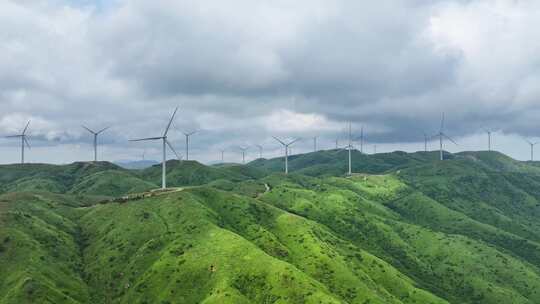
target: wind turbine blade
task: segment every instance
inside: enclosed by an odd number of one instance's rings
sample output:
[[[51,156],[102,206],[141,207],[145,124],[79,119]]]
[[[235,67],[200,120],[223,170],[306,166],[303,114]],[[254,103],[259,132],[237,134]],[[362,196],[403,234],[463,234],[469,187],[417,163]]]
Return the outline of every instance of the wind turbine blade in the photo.
[[[164,138],[162,137],[153,137],[149,138],[135,139],[131,139],[128,141],[141,141],[156,140]]]
[[[107,126],[109,127],[106,127],[95,133],[99,134],[109,129],[111,126]]]
[[[24,135],[13,135],[9,136],[5,136],[5,138],[12,138],[21,137]]]
[[[532,145],[533,143],[527,139],[526,138],[522,138],[525,139],[523,140]]]
[[[275,140],[282,144],[282,145],[287,146],[285,143],[276,137],[274,136],[272,136]]]
[[[31,149],[31,147],[27,139],[26,140],[26,136],[24,136],[23,139],[28,148]]]
[[[96,134],[94,131],[83,125],[80,126],[83,127],[85,129],[89,132],[93,134]]]
[[[441,124],[440,130],[442,133],[444,126],[445,115],[443,111],[442,115]]]
[[[456,144],[458,143],[456,142],[450,137],[443,133],[442,135],[456,145],[460,146],[458,145],[460,144]]]
[[[187,132],[183,132],[182,130],[182,134],[184,134],[186,136],[190,136],[198,132],[198,130],[194,130],[196,131]]]
[[[163,136],[164,137],[166,136],[171,125],[173,121],[175,116],[178,109],[178,107],[176,107],[170,120],[167,126]]]
[[[22,135],[26,135],[25,134],[29,126],[30,122],[30,120],[29,120],[26,125],[22,133]]]
[[[166,139],[166,143],[171,150],[176,156],[178,160],[181,160],[182,159],[180,155],[176,152],[171,143],[167,140]]]
[[[287,146],[289,146],[298,141],[302,139],[301,138],[297,138],[287,144]]]

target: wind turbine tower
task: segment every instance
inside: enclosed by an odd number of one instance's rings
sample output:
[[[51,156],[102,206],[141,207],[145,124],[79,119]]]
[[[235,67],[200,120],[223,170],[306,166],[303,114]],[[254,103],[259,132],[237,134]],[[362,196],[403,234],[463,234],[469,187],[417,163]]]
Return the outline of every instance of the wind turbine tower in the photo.
[[[222,149],[220,150],[221,154],[221,162],[224,163],[224,152],[226,151]]]
[[[488,151],[491,151],[491,139],[492,131],[488,129],[484,129],[488,136]]]
[[[349,176],[352,175],[352,148],[353,150],[352,141],[352,133],[351,124],[349,121],[348,132],[348,144],[346,148],[348,149],[348,174]]]
[[[439,132],[432,137],[439,137],[440,147],[440,159],[441,161],[444,159],[443,156],[443,139],[446,138],[456,145],[458,145],[454,140],[444,133],[444,129],[445,115],[443,111],[442,115],[441,124]]]
[[[176,152],[175,150],[167,138],[167,135],[175,116],[178,109],[178,107],[176,107],[162,136],[129,140],[132,141],[145,141],[158,140],[162,140],[162,151],[163,155],[162,164],[162,189],[166,189],[166,151],[167,145],[177,157],[180,161],[181,158]]]
[[[197,133],[197,131],[194,131],[190,132],[181,132],[185,135],[186,153],[186,160],[189,160],[189,139],[193,134]]]
[[[300,139],[301,138],[297,138],[291,141],[287,142],[287,143],[274,136],[272,137],[281,144],[282,144],[285,149],[285,174],[288,174],[288,163],[289,147]]]
[[[242,164],[245,164],[245,158],[246,152],[249,147],[244,146],[240,146],[239,149],[241,150],[242,154]]]
[[[27,139],[26,130],[27,132],[30,122],[31,121],[28,121],[22,133],[17,135],[7,136],[5,137],[8,138],[21,138],[21,164],[24,164],[25,162],[25,146],[27,146],[30,150],[30,146],[29,143]]]
[[[354,140],[352,136],[352,126],[350,122],[349,121],[348,128],[348,143],[345,147],[340,149],[340,151],[345,149],[348,150],[348,172],[347,172],[349,176],[352,175],[352,150],[354,149],[353,142]]]
[[[530,146],[530,160],[533,161],[534,159],[534,146],[540,143],[540,142],[534,142],[534,143],[526,139],[525,140]]]
[[[97,152],[98,140],[98,136],[105,131],[110,128],[110,126],[102,129],[96,132],[83,125],[81,126],[93,135],[94,157],[94,162],[97,162]]]
[[[428,142],[429,138],[427,134],[425,132],[424,134],[424,152],[427,152],[428,150],[427,145],[428,147]]]
[[[317,152],[317,142],[318,136],[314,136],[313,139],[313,146],[314,152]]]
[[[364,136],[364,130],[362,125],[361,129],[360,140],[360,153],[363,153]]]
[[[261,145],[256,145],[256,146],[259,150],[259,158],[262,159],[263,157],[262,158],[263,150],[263,146]]]

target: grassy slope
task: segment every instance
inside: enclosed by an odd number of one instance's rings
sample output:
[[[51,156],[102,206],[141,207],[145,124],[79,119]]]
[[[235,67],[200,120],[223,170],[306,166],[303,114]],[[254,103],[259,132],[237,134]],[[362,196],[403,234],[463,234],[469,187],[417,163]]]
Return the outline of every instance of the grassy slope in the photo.
[[[6,165],[0,166],[0,193],[19,192],[46,191],[56,193],[66,193],[86,195],[119,196],[128,193],[136,193],[158,188],[161,183],[161,164],[144,170],[127,170],[107,162],[77,162],[67,165],[27,164],[23,165]],[[265,171],[255,168],[232,164],[213,167],[208,167],[194,161],[179,162],[175,161],[168,161],[167,174],[168,185],[174,187],[190,185],[199,185],[218,180],[233,182],[252,180],[266,175]]]
[[[106,299],[129,303],[141,298],[148,303],[163,301],[193,303],[208,301],[212,303],[236,303],[244,301],[259,303],[267,301],[282,303],[353,303],[379,303],[447,303],[442,300],[413,286],[413,282],[390,265],[337,236],[324,226],[258,201],[224,192],[204,188],[200,188],[129,204],[115,204],[99,206],[83,217],[83,230],[88,231],[89,246],[85,255],[93,261],[88,266],[86,273],[100,273],[90,277],[89,283],[92,290],[101,290],[103,294],[96,294],[93,301],[100,302]]]
[[[87,303],[89,298],[88,290],[80,275],[82,268],[82,261],[77,242],[78,226],[70,219],[62,215],[60,210],[78,206],[75,202],[64,197],[47,194],[34,194],[16,193],[0,196],[0,267],[2,275],[0,277],[0,303]]]
[[[193,174],[176,173],[172,164],[169,175],[179,174],[178,182],[212,182],[207,186],[190,188],[183,191],[121,204],[113,203],[82,208],[75,198],[60,195],[15,193],[0,196],[0,269],[11,274],[6,278],[0,278],[0,303],[52,302],[57,303],[443,303],[540,303],[539,220],[540,179],[535,168],[492,153],[466,153],[452,156],[453,160],[426,164],[437,156],[432,153],[405,154],[395,153],[376,156],[362,165],[375,172],[394,172],[386,175],[361,175],[351,178],[326,177],[316,178],[298,174],[264,176],[263,171],[234,167],[225,173],[221,166]],[[95,180],[80,188],[107,192],[108,182],[98,183],[103,178],[91,178],[105,173],[93,173],[82,179]],[[315,176],[320,164],[316,162],[297,170],[312,170]],[[201,171],[195,162],[192,171]],[[262,169],[272,171],[266,164]]]
[[[195,161],[182,161],[172,160],[167,162],[167,183],[172,186],[195,185],[202,185],[217,180],[226,180],[236,182],[264,176],[266,174],[261,170],[256,168],[252,168],[235,165],[211,166],[206,166]],[[140,174],[140,178],[157,184],[161,184],[161,176],[162,172],[161,165],[156,165],[144,170]]]
[[[71,191],[69,190],[87,177],[101,172],[120,173],[129,174],[128,171],[108,162],[77,162],[67,165],[29,164],[4,165],[0,166],[0,193],[5,192],[46,191],[56,193],[65,193]],[[114,180],[118,183],[125,182],[121,180]]]
[[[540,300],[534,289],[529,289],[530,284],[539,285],[538,267],[517,258],[507,249],[485,242],[466,229],[459,231],[462,235],[436,232],[422,225],[422,221],[408,221],[416,214],[402,214],[408,218],[402,218],[401,210],[381,208],[388,204],[400,204],[395,200],[411,190],[394,176],[370,176],[365,180],[361,177],[353,180],[335,179],[331,184],[338,185],[338,189],[333,189],[321,182],[315,182],[307,191],[305,185],[296,189],[289,187],[275,186],[273,191],[264,195],[261,199],[274,201],[287,210],[326,225],[353,243],[381,257],[415,279],[420,286],[456,303],[480,301],[480,303],[535,303]],[[374,203],[370,200],[382,202],[382,206]],[[525,281],[529,286],[523,289]]]

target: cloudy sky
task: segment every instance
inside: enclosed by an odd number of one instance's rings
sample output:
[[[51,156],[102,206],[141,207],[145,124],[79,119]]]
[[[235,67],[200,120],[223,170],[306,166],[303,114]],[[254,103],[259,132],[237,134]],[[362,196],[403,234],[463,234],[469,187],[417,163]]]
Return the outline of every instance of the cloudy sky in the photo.
[[[313,136],[320,136],[320,148],[333,148],[336,137],[344,144],[346,123],[351,120],[356,137],[364,125],[368,153],[376,143],[378,153],[396,150],[414,151],[423,149],[423,133],[434,134],[439,129],[441,112],[446,112],[446,133],[456,140],[460,146],[446,145],[448,151],[487,149],[487,139],[482,128],[494,129],[493,147],[518,159],[528,159],[529,151],[523,137],[538,141],[540,133],[540,1],[476,1],[382,0],[378,1],[328,0],[269,1],[159,0],[1,0],[0,5],[0,136],[20,133],[27,120],[31,120],[29,132],[32,149],[27,154],[27,161],[61,163],[92,159],[91,137],[80,125],[96,129],[112,125],[101,139],[100,158],[105,160],[140,159],[144,150],[148,158],[159,159],[159,142],[129,143],[128,138],[160,136],[176,105],[179,110],[169,138],[179,152],[184,150],[183,131],[199,130],[192,138],[191,156],[206,163],[218,159],[220,149],[226,149],[226,161],[239,161],[238,146],[263,144],[267,158],[281,152],[271,136],[305,138],[292,150],[296,153],[311,150]],[[18,162],[19,141],[2,138],[0,142],[0,163]],[[256,157],[256,147],[248,151],[248,159]],[[435,149],[437,144],[434,140],[429,147]]]

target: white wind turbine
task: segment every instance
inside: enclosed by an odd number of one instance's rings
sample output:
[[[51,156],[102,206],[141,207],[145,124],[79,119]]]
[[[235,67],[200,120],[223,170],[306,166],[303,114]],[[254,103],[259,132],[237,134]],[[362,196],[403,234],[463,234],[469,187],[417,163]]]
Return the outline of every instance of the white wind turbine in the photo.
[[[30,150],[30,146],[29,143],[27,139],[26,130],[27,132],[30,122],[31,121],[28,121],[22,133],[18,135],[6,136],[6,138],[21,138],[21,164],[24,164],[25,162],[25,146],[27,146]]]
[[[288,163],[289,147],[300,139],[301,138],[297,138],[287,143],[274,136],[272,137],[281,144],[282,144],[285,149],[285,174],[288,174]]]
[[[170,120],[162,136],[129,140],[132,141],[143,141],[158,140],[162,140],[162,151],[163,155],[162,168],[162,189],[166,189],[166,157],[167,159],[166,152],[167,145],[177,157],[180,161],[181,158],[176,152],[171,144],[167,139],[167,134],[176,114],[178,107],[176,107]]]
[[[348,174],[349,176],[352,175],[352,151],[353,147],[352,142],[352,133],[351,124],[349,121],[348,130],[348,144],[346,147],[346,148],[348,151]]]
[[[443,160],[443,138],[446,138],[456,145],[458,145],[454,140],[444,133],[444,126],[445,116],[444,112],[442,113],[441,126],[439,132],[432,137],[439,137],[440,147],[440,160]]]
[[[362,125],[361,128],[360,143],[360,153],[363,153],[364,136],[364,129]]]
[[[488,151],[491,151],[491,136],[493,132],[492,130],[484,128],[484,131],[487,133],[488,137]]]
[[[534,146],[540,143],[540,142],[534,142],[534,143],[528,140],[529,139],[524,139],[530,146],[530,151],[531,161],[535,160],[534,159]]]
[[[224,156],[225,150],[223,149],[220,150],[221,154],[221,162],[224,163]]]
[[[337,152],[339,152],[343,150],[348,150],[348,174],[349,176],[352,175],[352,150],[354,149],[354,145],[353,144],[354,140],[352,136],[352,127],[350,122],[349,121],[348,128],[348,145],[342,148]],[[363,134],[362,132],[362,136],[363,138]],[[364,139],[362,138],[361,138],[362,140]]]
[[[259,150],[259,158],[261,159],[263,158],[262,153],[263,155],[263,146],[258,144],[256,146]]]
[[[245,164],[245,159],[246,151],[250,148],[246,146],[239,146],[240,151],[241,149],[242,157],[242,164]]]
[[[318,136],[314,136],[313,139],[313,148],[314,152],[317,152],[317,142]]]
[[[194,131],[190,132],[181,132],[183,133],[185,137],[186,149],[186,160],[189,160],[189,140],[190,136],[191,136],[198,132],[197,131]]]
[[[110,128],[110,126],[102,129],[96,132],[83,125],[81,126],[93,135],[93,139],[94,153],[94,162],[97,162],[97,150],[98,142],[97,140],[99,135],[103,132]]]

